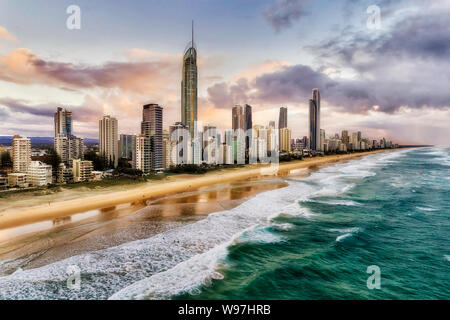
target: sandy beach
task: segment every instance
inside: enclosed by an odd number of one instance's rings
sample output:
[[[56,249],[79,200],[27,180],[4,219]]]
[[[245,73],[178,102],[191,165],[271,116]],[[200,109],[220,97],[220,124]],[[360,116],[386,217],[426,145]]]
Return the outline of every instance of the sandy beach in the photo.
[[[319,166],[339,161],[348,160],[379,152],[384,152],[387,150],[380,150],[370,152],[309,158],[299,161],[295,161],[280,163],[277,170],[267,165],[247,165],[243,168],[225,169],[201,175],[185,175],[159,181],[147,183],[126,190],[110,192],[68,200],[50,202],[41,205],[8,209],[0,212],[0,229],[4,229],[37,222],[69,216],[78,213],[96,209],[115,207],[122,204],[140,201],[144,201],[183,192],[189,192],[205,186],[211,186],[217,184],[266,176],[271,176],[282,175],[291,170]],[[127,188],[127,185],[121,188]]]

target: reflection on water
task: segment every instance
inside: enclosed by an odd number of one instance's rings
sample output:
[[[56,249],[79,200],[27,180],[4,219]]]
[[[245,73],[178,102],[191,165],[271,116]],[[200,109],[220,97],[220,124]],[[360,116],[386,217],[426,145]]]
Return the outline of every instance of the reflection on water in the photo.
[[[64,216],[66,217],[62,217],[56,218],[52,220],[53,224],[53,226],[60,226],[67,223],[71,222],[72,218],[71,216]]]
[[[259,180],[250,180],[223,184],[210,187],[204,187],[195,191],[173,195],[153,200],[141,200],[130,203],[85,212],[55,219],[8,229],[0,230],[0,245],[12,239],[30,238],[38,232],[40,236],[52,233],[60,236],[65,233],[69,233],[84,226],[97,230],[102,228],[108,230],[117,226],[126,226],[128,222],[122,219],[133,214],[133,219],[150,220],[159,220],[175,216],[185,217],[203,215],[224,210],[228,210],[237,205],[244,199],[260,192],[286,186],[285,182],[278,178]],[[0,247],[0,258],[3,251]]]

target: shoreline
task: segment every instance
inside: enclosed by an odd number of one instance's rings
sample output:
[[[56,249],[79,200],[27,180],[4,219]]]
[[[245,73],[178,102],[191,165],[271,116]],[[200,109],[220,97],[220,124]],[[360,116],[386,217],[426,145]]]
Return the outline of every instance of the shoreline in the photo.
[[[0,230],[63,217],[92,210],[116,206],[122,204],[143,201],[184,192],[194,191],[201,187],[210,186],[217,184],[266,176],[277,176],[282,174],[291,170],[312,167],[362,157],[367,155],[396,150],[397,149],[388,149],[357,153],[309,158],[288,162],[284,162],[279,164],[278,170],[273,170],[267,165],[247,165],[243,168],[224,169],[200,175],[189,176],[182,180],[171,181],[163,180],[159,182],[152,182],[124,191],[107,192],[103,194],[76,199],[54,202],[49,204],[17,209],[8,209],[0,213]]]

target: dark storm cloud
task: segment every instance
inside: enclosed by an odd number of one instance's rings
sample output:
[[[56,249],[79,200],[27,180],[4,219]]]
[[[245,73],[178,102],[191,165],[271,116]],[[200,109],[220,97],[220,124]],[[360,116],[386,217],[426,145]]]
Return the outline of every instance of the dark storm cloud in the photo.
[[[450,24],[448,20],[450,12],[444,8],[442,11],[422,12],[422,11],[406,17],[399,21],[387,31],[374,39],[370,30],[366,30],[357,32],[348,28],[344,29],[340,35],[316,45],[308,47],[309,51],[317,56],[328,58],[336,57],[347,66],[357,69],[375,67],[379,64],[385,64],[388,59],[430,59],[436,61],[441,60],[448,61],[448,57],[450,53]],[[364,52],[372,56],[373,63],[368,64],[358,64],[355,60],[355,54],[359,52]]]
[[[281,30],[292,26],[293,22],[297,21],[303,16],[307,14],[304,9],[303,4],[305,0],[277,0],[274,4],[270,6],[264,11],[264,15],[268,23],[278,32],[282,31]]]
[[[214,90],[208,90],[211,102],[218,106],[217,101],[221,100],[229,102],[228,107],[233,103],[245,103],[235,98],[246,98],[249,103],[259,104],[270,103],[307,103],[313,88],[320,88],[323,100],[332,105],[352,113],[365,113],[370,110],[376,110],[388,113],[394,113],[402,107],[417,108],[426,107],[440,109],[450,108],[450,60],[450,27],[448,10],[434,10],[432,11],[419,11],[400,20],[387,32],[382,33],[376,37],[369,30],[345,32],[341,36],[308,48],[325,67],[316,70],[301,64],[287,67],[277,72],[262,75],[242,86],[238,83],[230,86],[223,83]],[[327,76],[327,69],[337,70],[332,74],[342,74],[342,70],[351,70],[354,76],[345,78]],[[239,91],[239,95],[231,93]]]
[[[0,105],[6,107],[6,109],[13,113],[17,112],[21,113],[25,113],[33,115],[40,116],[48,117],[52,116],[56,108],[47,104],[41,105],[36,105],[32,106],[28,105],[26,101],[22,100],[18,100],[9,98],[0,98]]]
[[[83,121],[88,121],[94,119],[98,119],[102,116],[102,111],[95,108],[84,106],[65,106],[58,104],[54,103],[38,104],[30,104],[28,101],[9,98],[0,98],[0,106],[4,107],[6,111],[5,113],[5,117],[14,113],[19,113],[42,117],[53,117],[55,111],[57,107],[67,108],[68,110],[75,111],[74,116],[75,120]],[[39,120],[36,120],[36,123],[39,123]]]

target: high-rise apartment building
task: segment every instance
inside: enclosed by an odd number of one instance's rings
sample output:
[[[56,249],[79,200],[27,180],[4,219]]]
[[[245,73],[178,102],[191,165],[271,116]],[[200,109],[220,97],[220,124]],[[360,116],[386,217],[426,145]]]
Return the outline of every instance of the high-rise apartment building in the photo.
[[[244,115],[244,129],[247,134],[246,138],[246,151],[248,154],[250,143],[251,140],[252,142],[252,130],[251,130],[253,126],[252,119],[252,108],[250,105],[246,104],[245,106]]]
[[[141,124],[141,134],[149,139],[150,144],[149,145],[150,149],[144,149],[145,157],[150,157],[150,165],[151,171],[159,171],[163,170],[163,108],[156,104],[148,104],[143,106],[143,120]]]
[[[133,135],[124,134],[120,134],[119,143],[119,157],[122,158],[128,159],[132,159],[133,144]]]
[[[99,122],[99,151],[100,155],[104,156],[107,162],[114,167],[118,167],[119,154],[118,127],[118,123],[117,119],[107,115],[102,118]]]
[[[288,128],[283,128],[279,129],[279,138],[280,142],[279,147],[280,152],[290,152],[291,150],[291,130]]]
[[[320,129],[320,150],[324,151],[323,146],[325,144],[326,136],[325,131],[324,129]]]
[[[54,114],[54,137],[61,136],[71,136],[72,134],[72,112],[70,111],[64,110],[60,107],[58,107],[56,112]]]
[[[286,128],[287,128],[287,120],[288,122],[287,115],[287,109],[286,107],[282,107],[280,108],[279,117],[279,129]]]
[[[313,89],[313,99],[309,99],[309,131],[310,149],[312,150],[321,151],[320,140],[320,96],[319,89],[315,88],[317,89]]]
[[[84,149],[84,140],[73,135],[72,115],[71,111],[64,110],[61,108],[59,106],[54,114],[54,147],[56,151],[60,156],[62,161],[67,164],[70,164],[71,160],[76,159],[83,159]]]
[[[70,161],[76,159],[83,159],[84,155],[84,141],[82,138],[78,138],[73,136],[69,137],[67,136],[59,136],[54,138],[54,148],[61,158],[61,161],[66,164],[70,164]]]
[[[132,159],[132,168],[138,170],[142,171],[144,173],[150,173],[151,169],[151,158],[148,153],[150,149],[150,138],[142,135],[136,135],[138,136],[133,136],[132,141],[133,146]]]
[[[31,160],[31,144],[30,139],[22,137],[16,134],[13,138],[12,147],[12,151],[13,171],[17,173],[26,173],[30,164]]]
[[[232,110],[232,119],[233,139],[232,143],[233,147],[233,154],[234,160],[240,163],[245,163],[245,123],[244,110],[242,106],[236,105]]]
[[[245,130],[245,123],[244,110],[242,106],[238,105],[237,105],[232,108],[232,128],[233,130],[237,130],[240,129]]]

